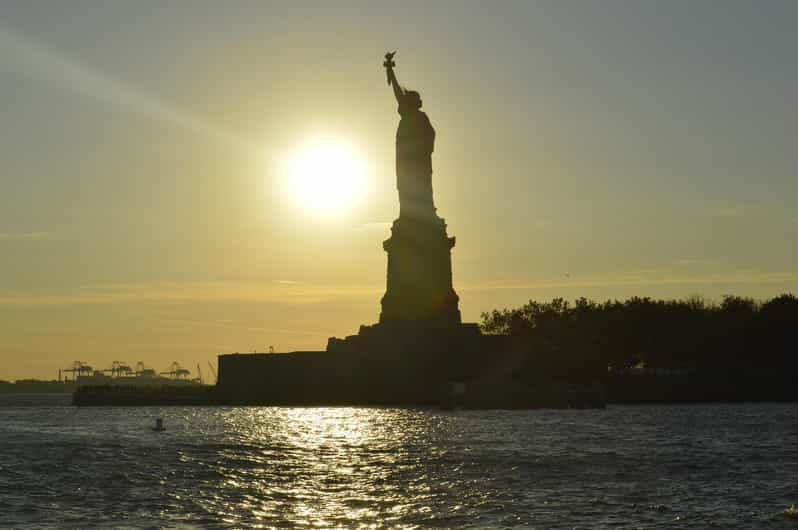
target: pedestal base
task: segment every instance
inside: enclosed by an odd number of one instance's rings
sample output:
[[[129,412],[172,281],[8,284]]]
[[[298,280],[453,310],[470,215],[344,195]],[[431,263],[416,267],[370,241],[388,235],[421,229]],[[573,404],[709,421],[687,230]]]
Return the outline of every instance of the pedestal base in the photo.
[[[382,244],[388,254],[387,289],[381,301],[382,309],[379,322],[383,324],[414,322],[444,326],[457,326],[462,322],[458,305],[459,299],[452,286],[451,249],[455,244],[455,237],[447,237],[445,221],[434,214],[428,218],[402,217],[393,222],[391,237]]]
[[[341,339],[333,337],[328,339],[327,351],[337,353],[356,353],[414,355],[439,357],[443,356],[450,359],[460,358],[464,354],[480,352],[484,341],[477,323],[469,323],[453,325],[433,322],[408,321],[406,322],[378,323],[373,325],[361,325],[357,335],[351,335]]]
[[[391,237],[382,244],[388,254],[387,289],[381,301],[382,309],[378,324],[361,326],[357,335],[348,336],[343,339],[329,338],[327,352],[346,353],[410,355],[414,358],[435,358],[441,365],[431,371],[457,375],[459,368],[453,368],[454,359],[468,353],[478,352],[483,343],[478,325],[462,323],[458,305],[459,299],[452,286],[451,250],[456,238],[447,236],[445,222],[435,214],[434,209],[424,216],[402,216],[393,223]]]

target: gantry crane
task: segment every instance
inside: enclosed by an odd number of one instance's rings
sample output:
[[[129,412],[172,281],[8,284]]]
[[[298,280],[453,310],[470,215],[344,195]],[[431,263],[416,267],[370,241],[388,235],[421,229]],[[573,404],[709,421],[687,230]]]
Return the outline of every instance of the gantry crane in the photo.
[[[136,365],[136,369],[134,375],[141,377],[155,377],[156,375],[155,370],[148,368],[144,365],[143,361],[139,361]]]
[[[123,362],[119,361],[113,361],[111,368],[102,370],[102,372],[110,372],[112,377],[116,377],[129,376],[133,371],[130,366]]]
[[[214,384],[218,383],[218,377],[216,371],[213,366],[209,361],[208,363],[207,363],[214,378]]]
[[[71,367],[61,370],[65,373],[73,373],[72,380],[76,381],[77,377],[84,375],[91,375],[94,371],[92,367],[88,365],[85,361],[74,361]]]
[[[190,371],[187,369],[181,367],[177,361],[173,361],[167,371],[160,372],[160,375],[169,375],[173,379],[179,380],[183,379],[187,379],[190,375]]]

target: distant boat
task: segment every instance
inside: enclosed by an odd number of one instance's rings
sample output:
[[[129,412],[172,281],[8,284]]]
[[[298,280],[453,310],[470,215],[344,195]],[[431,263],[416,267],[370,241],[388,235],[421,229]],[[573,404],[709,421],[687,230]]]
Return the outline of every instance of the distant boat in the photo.
[[[156,421],[155,426],[151,428],[153,431],[162,432],[160,431],[165,431],[165,428],[163,424],[163,419],[161,418],[157,418]]]

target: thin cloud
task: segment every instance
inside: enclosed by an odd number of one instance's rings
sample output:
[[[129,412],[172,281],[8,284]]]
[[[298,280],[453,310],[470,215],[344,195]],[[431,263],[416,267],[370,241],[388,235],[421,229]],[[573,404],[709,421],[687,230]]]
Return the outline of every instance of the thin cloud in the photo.
[[[711,285],[734,284],[764,284],[790,282],[798,282],[798,271],[786,271],[784,272],[757,272],[718,274],[674,277],[664,273],[660,276],[645,276],[629,275],[603,279],[599,278],[581,281],[542,281],[538,282],[512,281],[477,284],[465,284],[457,290],[465,291],[518,290],[527,290],[561,288],[565,289],[601,287],[628,286],[677,285]]]
[[[343,299],[376,296],[384,289],[376,286],[352,285],[310,285],[296,284],[290,289],[285,289],[273,283],[256,285],[247,283],[212,283],[112,284],[102,284],[95,286],[84,286],[76,292],[46,293],[10,293],[0,296],[0,306],[102,305],[138,303],[157,304],[218,302],[231,301],[250,303],[269,303],[295,305],[317,304]]]
[[[0,233],[0,241],[21,241],[36,240],[45,238],[48,234],[45,232],[7,232],[3,233]]]
[[[385,222],[374,222],[364,223],[355,227],[355,231],[371,231],[378,230],[382,231],[389,230],[392,226],[392,222],[387,221]]]
[[[283,285],[294,285],[298,284],[298,282],[293,280],[276,280],[276,283]]]
[[[687,267],[699,265],[703,265],[708,264],[713,262],[713,260],[704,259],[688,258],[683,259],[675,260],[675,264],[681,267]]]
[[[95,291],[129,291],[127,292],[141,290],[147,287],[145,284],[133,283],[105,283],[103,284],[94,284],[81,286],[81,289]]]
[[[191,326],[235,329],[268,333],[274,333],[307,336],[314,336],[334,333],[333,331],[327,330],[315,330],[265,327],[249,324],[241,324],[231,320],[222,320],[208,321],[180,318],[159,318],[159,322],[186,324]]]

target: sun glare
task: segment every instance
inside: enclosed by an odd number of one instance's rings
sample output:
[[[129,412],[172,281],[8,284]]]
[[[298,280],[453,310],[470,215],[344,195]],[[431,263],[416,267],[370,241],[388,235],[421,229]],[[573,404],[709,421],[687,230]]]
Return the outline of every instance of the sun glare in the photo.
[[[347,143],[332,139],[318,139],[310,142],[290,155],[287,160],[285,176],[288,192],[301,208],[317,212],[338,214],[350,209],[364,190],[366,183],[365,164],[355,149]]]

